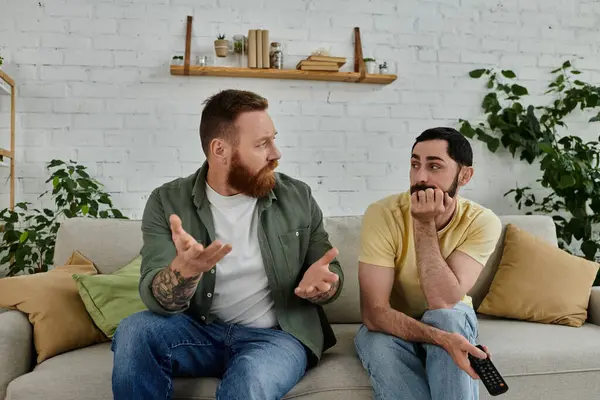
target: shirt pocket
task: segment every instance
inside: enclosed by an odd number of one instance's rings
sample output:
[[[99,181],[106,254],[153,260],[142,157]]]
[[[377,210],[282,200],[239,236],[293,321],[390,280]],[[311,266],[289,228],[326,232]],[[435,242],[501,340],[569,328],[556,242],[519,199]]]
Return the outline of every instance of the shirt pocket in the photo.
[[[308,248],[310,231],[308,227],[304,228],[298,228],[288,232],[279,235],[279,239],[283,253],[283,257],[285,260],[285,267],[287,270],[291,285],[294,285],[300,281],[299,274],[303,265]]]

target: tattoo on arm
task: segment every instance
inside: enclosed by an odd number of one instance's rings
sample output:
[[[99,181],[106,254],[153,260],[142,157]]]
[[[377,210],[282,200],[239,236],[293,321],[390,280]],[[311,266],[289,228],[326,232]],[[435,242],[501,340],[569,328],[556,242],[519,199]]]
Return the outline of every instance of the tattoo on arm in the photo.
[[[152,291],[157,301],[166,309],[170,311],[176,311],[184,308],[193,296],[195,292],[201,275],[184,278],[179,271],[166,267],[155,276],[152,283]]]
[[[331,298],[337,291],[339,286],[339,280],[332,284],[330,290],[326,292],[320,293],[312,297],[308,298],[309,301],[319,304],[324,302]]]

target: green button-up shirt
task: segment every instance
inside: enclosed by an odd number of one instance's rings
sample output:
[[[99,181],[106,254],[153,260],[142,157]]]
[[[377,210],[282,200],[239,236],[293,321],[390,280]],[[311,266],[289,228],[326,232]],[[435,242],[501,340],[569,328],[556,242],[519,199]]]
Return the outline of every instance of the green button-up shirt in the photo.
[[[308,348],[311,364],[317,363],[323,352],[335,344],[336,339],[321,306],[314,304],[295,295],[294,291],[308,268],[331,248],[328,235],[323,226],[322,213],[307,184],[280,173],[276,173],[276,185],[269,195],[258,200],[258,240],[280,328],[294,336]],[[184,230],[206,247],[215,239],[215,228],[205,189],[208,166],[206,162],[196,173],[164,184],[152,191],[144,210],[142,222],[143,245],[141,251],[142,256],[140,290],[141,297],[150,311],[165,315],[184,312],[206,323],[215,322],[216,316],[211,313],[212,295],[215,285],[217,266],[202,275],[195,294],[186,308],[175,312],[167,310],[158,303],[152,292],[151,286],[154,276],[162,269],[168,266],[176,256],[176,249],[172,240],[169,219],[170,214],[179,215]],[[340,295],[343,285],[343,273],[338,261],[334,260],[328,268],[339,276],[339,287],[336,293],[328,302],[334,301]]]

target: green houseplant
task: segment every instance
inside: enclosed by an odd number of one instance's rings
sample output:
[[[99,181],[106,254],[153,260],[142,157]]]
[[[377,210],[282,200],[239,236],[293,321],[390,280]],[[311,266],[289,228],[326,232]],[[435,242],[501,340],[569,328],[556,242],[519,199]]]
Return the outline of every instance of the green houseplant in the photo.
[[[367,69],[367,73],[370,74],[375,74],[377,71],[377,63],[375,59],[373,58],[367,57],[369,58],[364,58],[363,60]]]
[[[531,164],[538,163],[542,177],[537,180],[546,195],[542,197],[529,186],[513,188],[504,195],[512,195],[519,208],[526,207],[527,214],[538,213],[551,215],[555,223],[560,247],[567,251],[577,253],[589,260],[598,261],[600,257],[600,239],[597,228],[600,221],[600,147],[598,141],[585,141],[576,134],[564,134],[569,131],[565,118],[574,112],[592,112],[589,122],[600,122],[600,112],[595,111],[600,105],[600,88],[576,78],[581,72],[573,67],[569,60],[552,71],[553,77],[545,93],[553,98],[545,105],[526,105],[523,98],[530,93],[527,88],[514,82],[517,75],[511,70],[476,69],[469,73],[473,79],[485,78],[488,92],[481,103],[486,116],[485,122],[476,124],[460,119],[460,131],[467,137],[477,139],[485,143],[491,152],[496,152],[500,146],[508,150],[512,156]],[[594,284],[600,284],[600,273]]]
[[[23,272],[30,274],[47,271],[48,267],[52,265],[57,232],[61,221],[67,218],[83,216],[93,218],[126,218],[119,210],[114,208],[109,194],[104,191],[102,184],[90,176],[86,171],[86,167],[73,161],[53,160],[47,164],[46,168],[51,174],[45,183],[51,183],[52,188],[42,193],[39,198],[50,197],[54,205],[54,209],[46,208],[32,208],[30,202],[21,202],[15,205],[14,210],[6,209],[0,211],[1,238],[0,247],[0,265],[8,265],[8,276],[13,276]]]
[[[217,57],[226,57],[228,53],[229,49],[229,41],[224,38],[227,37],[223,34],[219,34],[214,42],[215,54],[216,52]]]

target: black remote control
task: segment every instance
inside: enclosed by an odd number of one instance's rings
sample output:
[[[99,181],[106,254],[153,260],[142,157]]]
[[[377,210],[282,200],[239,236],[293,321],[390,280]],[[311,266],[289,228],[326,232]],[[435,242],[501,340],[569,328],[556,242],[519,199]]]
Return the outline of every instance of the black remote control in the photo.
[[[492,362],[489,358],[481,359],[469,354],[468,356],[472,367],[479,376],[490,395],[495,396],[500,395],[508,391],[508,386]],[[483,351],[485,351],[481,345],[476,346]]]

